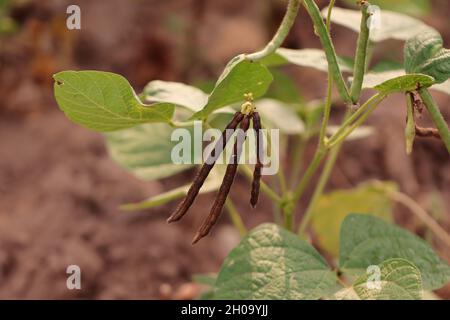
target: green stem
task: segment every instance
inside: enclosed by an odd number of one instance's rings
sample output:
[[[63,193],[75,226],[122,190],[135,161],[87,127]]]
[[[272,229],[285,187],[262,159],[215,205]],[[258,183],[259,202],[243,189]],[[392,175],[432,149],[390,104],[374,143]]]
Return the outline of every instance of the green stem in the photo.
[[[293,232],[294,230],[294,222],[295,224],[294,217],[294,206],[291,199],[289,197],[286,203],[283,207],[283,211],[285,228],[288,230]]]
[[[357,127],[367,120],[370,115],[376,108],[385,98],[385,95],[377,94],[367,101],[361,106],[357,112],[356,112],[350,117],[344,123],[339,129],[329,140],[327,147],[332,148],[338,144],[344,141]]]
[[[426,88],[421,88],[419,91],[421,98],[425,105],[432,120],[436,126],[440,134],[441,138],[450,154],[450,131],[448,126],[432,96]]]
[[[257,52],[248,55],[245,57],[249,60],[254,61],[260,60],[269,55],[275,52],[282,44],[286,38],[294,23],[300,7],[301,0],[289,0],[289,1],[286,13],[281,23],[279,28],[274,36],[271,41],[267,44],[265,48]]]
[[[240,233],[241,237],[245,236],[247,234],[247,230],[242,220],[240,215],[237,210],[233,202],[230,198],[228,198],[225,203],[226,208],[230,218],[234,226],[238,231]]]
[[[328,7],[326,23],[326,28],[329,34],[330,34],[331,28],[331,17],[332,11],[333,9],[335,4],[335,0],[330,0],[330,3]]]
[[[413,150],[416,133],[415,129],[416,129],[415,125],[414,110],[414,106],[413,102],[414,98],[412,93],[409,91],[406,95],[407,103],[407,122],[405,130],[405,132],[406,150],[407,154],[411,154]]]
[[[320,131],[319,142],[319,148],[323,148],[326,146],[327,142],[327,137],[326,137],[328,125],[330,117],[332,104],[332,97],[333,79],[330,73],[329,72],[328,77],[327,99],[324,110],[324,114]]]
[[[304,236],[307,227],[310,221],[315,208],[319,199],[322,195],[325,187],[330,177],[332,170],[333,169],[340,151],[342,144],[332,149],[326,161],[318,183],[315,189],[314,193],[303,218],[299,228],[298,232],[300,236]]]
[[[319,37],[325,52],[329,67],[339,92],[343,100],[347,103],[353,103],[347,86],[345,82],[339,66],[336,53],[329,33],[323,19],[322,18],[321,13],[315,2],[312,0],[304,0],[303,4],[308,12],[313,22],[316,31]]]
[[[365,75],[367,54],[369,45],[369,35],[370,33],[368,21],[370,17],[370,13],[367,11],[370,5],[367,1],[362,4],[362,16],[359,35],[357,45],[356,56],[354,68],[353,79],[351,87],[351,95],[352,101],[356,104],[359,100],[362,88],[364,76]]]
[[[319,142],[319,148],[324,148],[327,142],[326,139],[327,139],[326,135],[329,121],[331,112],[332,102],[332,98],[333,80],[332,73],[329,67],[327,86],[327,97],[325,106],[324,111],[324,115],[320,131]],[[335,4],[335,0],[331,0],[328,7],[326,23],[327,32],[330,34],[331,28],[331,18],[332,10]]]
[[[319,144],[314,157],[294,192],[293,199],[295,202],[300,199],[306,187],[309,183],[313,175],[319,166],[323,158],[327,154],[326,143],[326,133],[330,116],[332,103],[333,74],[333,64],[329,62],[328,67],[329,71],[328,76],[327,95],[326,106],[325,104],[324,115],[320,131]],[[319,10],[313,1],[309,4],[305,2],[305,5],[308,11],[315,14],[309,14],[313,17],[314,25],[324,25],[326,36],[322,37],[324,41],[329,43],[329,47],[331,47],[331,56],[336,57],[334,49],[330,39],[331,16],[332,10],[336,0],[331,0],[328,9],[326,24],[324,24],[319,11],[318,13],[320,19],[317,19],[317,11]],[[336,62],[339,75],[342,79],[342,75]],[[348,94],[347,87],[344,91]],[[328,60],[328,53],[327,58]]]
[[[276,203],[280,203],[282,202],[282,198],[275,192],[264,182],[261,179],[260,185],[261,191],[267,195],[270,199]],[[239,166],[240,169],[243,174],[251,181],[253,180],[253,173],[249,166],[244,164]]]
[[[330,164],[330,157],[337,158],[337,152],[333,151],[327,161],[323,171],[322,172],[319,182],[315,189],[313,197],[310,202],[299,229],[302,234],[304,230],[309,222],[314,207],[318,199],[322,193],[325,185],[328,180],[330,174],[334,163]],[[332,102],[332,97],[333,79],[332,75],[331,70],[329,70],[328,77],[327,92],[327,96],[324,111],[324,115],[320,131],[319,142],[318,150],[326,150],[327,139],[326,135],[331,112]],[[331,0],[328,8],[326,24],[327,32],[330,33],[331,21],[331,15],[335,2],[334,0]]]
[[[293,201],[295,202],[299,201],[305,189],[309,183],[312,177],[318,168],[327,152],[327,150],[323,148],[318,148],[315,154],[313,159],[307,169],[295,190],[294,189],[293,197]]]

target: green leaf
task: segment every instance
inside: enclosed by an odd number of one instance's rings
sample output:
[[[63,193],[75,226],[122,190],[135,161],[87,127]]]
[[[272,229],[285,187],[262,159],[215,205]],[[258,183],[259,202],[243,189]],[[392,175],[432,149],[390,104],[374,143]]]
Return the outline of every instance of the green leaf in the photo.
[[[326,262],[314,248],[297,236],[274,224],[264,224],[249,233],[226,259],[219,273],[214,298],[221,299],[318,299],[328,294],[336,286],[336,276],[329,268]]]
[[[141,102],[126,79],[119,75],[107,72],[93,71],[64,71],[54,75],[54,94],[59,106],[64,113],[74,122],[85,127],[98,131],[111,131],[128,128],[140,124],[154,122],[169,122],[173,115],[174,109],[174,105],[169,103],[158,103],[151,105],[146,105]]]
[[[378,27],[370,31],[370,40],[374,42],[381,42],[389,39],[406,40],[419,34],[427,32],[435,32],[435,29],[425,24],[421,21],[403,14],[398,13],[386,10],[380,10],[381,20]],[[333,23],[341,25],[359,33],[360,29],[361,15],[361,10],[352,10],[334,7],[332,13],[331,19]],[[326,17],[328,8],[324,8],[322,11],[323,16]]]
[[[379,6],[383,10],[389,10],[398,12],[409,15],[421,16],[425,16],[431,12],[431,4],[429,0],[413,0],[415,1],[407,0],[370,0],[370,4]],[[346,4],[356,7],[356,0],[345,0]]]
[[[402,70],[390,70],[392,71],[376,72],[370,72],[364,76],[363,88],[370,89],[382,84],[382,83],[394,78],[400,77],[405,75],[405,72]],[[441,92],[450,95],[450,80],[446,81],[446,82],[433,85],[428,89]]]
[[[291,107],[279,101],[270,99],[263,99],[256,102],[257,109],[261,116],[263,121],[268,128],[273,128],[278,129],[285,134],[291,135],[303,133],[305,129],[305,127],[303,122]]]
[[[255,99],[265,94],[273,78],[267,67],[258,62],[252,62],[245,59],[245,55],[239,55],[229,62],[216,84],[214,89],[210,95],[207,103],[203,109],[194,114],[193,119],[204,119],[215,110],[228,105],[239,102],[244,100],[244,95],[248,93],[252,93]]]
[[[364,184],[354,189],[346,190],[338,190],[322,196],[319,200],[312,214],[311,225],[317,237],[319,243],[322,248],[335,257],[339,256],[339,240],[341,225],[345,218],[352,212],[377,216],[388,221],[392,221],[392,203],[385,193],[380,187],[378,181],[377,185],[371,184]],[[383,183],[383,188],[396,189],[395,185],[391,183]]]
[[[171,155],[174,146],[180,142],[171,140],[171,136],[174,129],[166,124],[145,124],[128,129],[112,132],[106,134],[108,151],[113,160],[139,178],[145,180],[155,180],[170,176],[185,170],[191,168],[192,164],[174,164],[172,160]],[[190,156],[192,161],[189,163],[195,163],[194,153],[192,152]],[[192,128],[185,128],[188,130],[192,133]]]
[[[357,295],[363,300],[422,300],[422,282],[420,270],[412,263],[404,259],[395,258],[387,260],[381,263],[377,267],[380,269],[367,272],[363,275],[353,284],[353,288]],[[380,270],[380,277],[377,279],[372,279],[374,273],[372,272]]]
[[[153,196],[143,201],[136,203],[125,204],[121,206],[121,210],[132,211],[146,209],[155,207],[160,206],[175,200],[180,199],[186,196],[191,184],[187,184],[171,190],[158,195]],[[210,173],[208,177],[204,183],[199,193],[200,194],[204,194],[215,191],[219,188],[222,182],[223,175],[225,171],[225,165],[216,164]]]
[[[187,108],[189,110],[196,112],[202,109],[208,101],[208,95],[201,90],[185,84],[176,82],[169,82],[156,80],[148,83],[144,89],[143,93],[146,101],[153,102],[161,102],[170,103]]]
[[[374,87],[374,89],[385,95],[391,94],[397,92],[403,92],[414,91],[421,87],[426,88],[432,86],[435,82],[434,78],[427,75],[421,74],[408,74],[391,79],[384,82]]]
[[[293,78],[289,75],[281,70],[275,69],[271,69],[274,79],[265,97],[281,101],[285,103],[298,103],[304,101],[299,92],[299,89]]]
[[[309,67],[324,72],[328,72],[328,64],[324,50],[316,49],[301,49],[297,50],[293,49],[279,48],[276,52],[261,62],[269,66],[277,66],[281,65],[292,64],[303,67]],[[342,72],[353,72],[353,63],[344,58],[338,58],[338,62]]]
[[[405,73],[403,69],[401,70],[391,70],[380,72],[374,72],[372,71],[366,74],[364,78],[363,84],[363,88],[368,89],[372,89],[376,87],[389,80],[397,78],[405,75]]]
[[[425,241],[405,230],[399,227],[372,216],[351,214],[345,219],[341,226],[340,259],[339,263],[341,271],[351,274],[360,274],[364,272],[368,266],[379,264],[386,260],[396,258],[403,258],[413,263],[420,270],[423,281],[423,285],[425,289],[438,289],[450,280],[450,266],[439,258],[437,254],[433,251]]]
[[[443,40],[439,33],[433,32],[422,33],[408,40],[405,45],[405,67],[406,73],[420,73],[428,75],[434,78],[438,84],[447,81],[450,77],[450,50],[443,48]]]

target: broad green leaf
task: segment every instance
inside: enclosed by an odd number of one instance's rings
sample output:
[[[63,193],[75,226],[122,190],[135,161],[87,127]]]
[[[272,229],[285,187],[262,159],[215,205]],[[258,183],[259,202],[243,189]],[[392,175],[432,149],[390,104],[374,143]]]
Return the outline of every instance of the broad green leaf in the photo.
[[[363,88],[368,89],[372,89],[384,83],[389,80],[397,78],[405,75],[405,74],[404,70],[388,70],[390,71],[376,72],[370,72],[365,75],[363,83]]]
[[[450,78],[450,49],[443,49],[443,40],[439,33],[433,32],[420,34],[408,40],[405,45],[405,69],[407,74],[416,73],[420,73],[428,75],[435,79],[437,83],[442,83],[446,81]]]
[[[379,181],[377,185],[367,184],[362,185],[354,189],[346,190],[338,190],[322,196],[319,200],[312,214],[311,225],[316,235],[321,247],[329,253],[336,257],[339,255],[339,240],[341,225],[345,218],[352,212],[377,216],[388,221],[392,221],[392,203],[383,190],[379,186]],[[383,183],[383,188],[393,189],[397,189],[392,183]]]
[[[175,82],[168,82],[159,80],[155,80],[147,84],[147,85],[144,89],[143,95],[146,102],[153,102],[172,103],[178,106],[183,107],[192,112],[196,112],[202,109],[208,101],[208,95],[198,88],[181,83]],[[230,107],[223,107],[213,112],[216,114],[233,114],[235,111]],[[175,118],[185,119],[186,117],[183,112],[176,112]]]
[[[93,71],[65,71],[53,75],[55,81],[54,90],[55,97],[61,110],[74,122],[85,127],[98,131],[111,131],[128,128],[144,123],[157,122],[169,122],[173,116],[174,110],[174,105],[170,103],[158,103],[151,105],[146,105],[141,102],[126,79],[119,75],[107,72]]]
[[[367,270],[370,272],[365,272],[353,285],[354,290],[361,300],[422,300],[422,282],[420,270],[412,263],[404,259],[395,258],[387,260],[381,263],[372,270]],[[380,273],[379,278],[375,277],[378,270]]]
[[[155,180],[170,176],[192,167],[192,164],[176,164],[172,161],[171,154],[174,146],[178,144],[178,141],[171,141],[171,136],[174,129],[166,124],[145,124],[128,129],[112,132],[106,134],[108,151],[113,160],[139,178],[145,180]],[[191,159],[190,163],[194,163],[194,152],[192,151],[190,155]],[[180,129],[181,130],[188,130],[192,137],[192,128]]]
[[[404,70],[390,70],[392,71],[376,72],[370,72],[364,76],[363,88],[367,89],[374,88],[391,79],[397,78],[405,75]],[[450,95],[450,80],[446,81],[447,82],[432,85],[429,89],[441,92]]]
[[[228,105],[239,102],[244,100],[244,95],[248,93],[252,93],[255,99],[260,97],[266,93],[273,78],[267,67],[258,62],[252,62],[246,59],[244,55],[239,55],[229,62],[216,84],[214,89],[210,95],[207,103],[203,109],[194,114],[193,119],[201,119],[205,118],[215,110]]]
[[[304,123],[302,121],[291,107],[279,101],[270,99],[263,99],[256,102],[256,106],[258,111],[261,115],[263,122],[271,128],[279,129],[282,132],[286,134],[299,134],[305,131]]]
[[[313,247],[293,234],[274,224],[264,224],[249,233],[229,255],[222,266],[218,276],[214,298],[221,299],[318,299],[327,295],[336,285],[336,276],[329,268],[326,262]]]
[[[390,39],[402,40],[406,40],[419,34],[427,32],[435,32],[435,30],[421,21],[403,14],[381,9],[380,14],[381,21],[378,26],[371,31],[370,36],[370,40],[374,42],[379,42]],[[335,7],[333,9],[331,19],[333,23],[339,24],[356,32],[360,32],[361,12],[358,10],[352,10]],[[328,8],[324,8],[322,12],[325,18],[327,14]]]
[[[175,200],[183,198],[187,193],[191,185],[192,184],[187,184],[182,186],[163,193],[158,195],[153,196],[143,201],[136,203],[125,204],[121,206],[121,209],[127,211],[132,211],[146,209],[155,207],[160,206]],[[199,193],[202,194],[212,192],[218,189],[222,183],[223,175],[225,171],[225,167],[222,165],[216,165],[212,170],[209,175],[201,189]]]
[[[270,66],[277,66],[281,65],[292,64],[303,67],[308,67],[313,68],[320,71],[328,72],[328,64],[324,50],[316,49],[293,49],[279,48],[275,53],[261,62]],[[338,62],[342,72],[352,72],[353,68],[352,63],[349,63],[346,59],[342,58],[338,58]]]
[[[374,89],[381,93],[386,95],[397,92],[403,92],[414,91],[421,87],[428,87],[432,86],[435,82],[434,78],[427,75],[421,74],[407,74],[399,77],[388,80],[374,87]]]
[[[379,6],[383,10],[389,10],[398,12],[409,15],[424,16],[430,13],[431,9],[431,4],[429,0],[412,0],[414,1],[408,0],[370,0],[370,4]],[[357,7],[355,0],[345,0],[345,3],[352,6]]]
[[[274,79],[265,97],[281,101],[285,103],[296,103],[303,102],[303,98],[301,96],[299,92],[300,90],[292,77],[286,73],[281,70],[277,69],[271,69]]]
[[[201,90],[185,84],[176,82],[170,82],[155,80],[148,83],[144,89],[143,93],[146,101],[153,102],[164,102],[173,104],[184,107],[194,112],[201,110],[206,104],[209,96]]]
[[[440,288],[450,280],[450,266],[439,258],[437,254],[429,246],[425,241],[405,230],[399,227],[372,216],[351,214],[342,222],[340,242],[340,259],[339,264],[342,271],[351,274],[360,274],[365,271],[368,266],[379,264],[386,260],[396,258],[403,258],[413,263],[421,272],[424,288],[428,290]]]

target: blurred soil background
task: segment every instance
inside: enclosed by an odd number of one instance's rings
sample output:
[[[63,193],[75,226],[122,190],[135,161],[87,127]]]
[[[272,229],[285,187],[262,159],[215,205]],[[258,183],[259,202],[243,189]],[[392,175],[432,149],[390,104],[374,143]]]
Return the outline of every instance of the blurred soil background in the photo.
[[[272,35],[284,13],[285,1],[235,0],[132,0],[36,1],[14,0],[7,15],[17,27],[13,33],[0,35],[0,298],[43,299],[171,298],[190,299],[198,295],[199,287],[192,283],[192,274],[217,272],[228,251],[240,241],[225,214],[211,236],[192,247],[191,238],[207,212],[214,194],[201,196],[183,221],[169,226],[165,221],[177,202],[136,213],[123,213],[118,208],[119,204],[141,200],[188,181],[194,176],[192,171],[162,181],[146,182],[138,180],[115,164],[108,156],[102,136],[71,123],[58,109],[52,93],[52,74],[62,70],[97,69],[123,74],[138,92],[152,79],[196,83],[217,78],[227,61],[234,55],[259,49]],[[398,183],[402,191],[412,196],[428,210],[432,199],[439,199],[443,205],[438,220],[450,231],[450,158],[442,144],[434,140],[418,140],[412,157],[405,155],[403,135],[405,120],[404,99],[401,95],[388,99],[369,121],[378,131],[367,139],[346,143],[327,189],[350,188],[370,179],[392,180]],[[257,210],[249,210],[247,195],[249,183],[240,177],[231,193],[249,228],[272,219],[270,202],[263,198]],[[325,97],[326,75],[309,69],[293,67],[287,69],[305,100]],[[320,47],[303,8],[295,27],[284,46],[292,48]],[[430,13],[422,19],[439,30],[445,38],[446,48],[450,46],[449,1],[435,0]],[[356,33],[335,25],[332,32],[339,55],[353,55]],[[407,211],[398,206],[395,218],[400,225],[422,236],[427,232],[424,226]],[[72,263],[82,268],[82,290],[69,291],[66,287],[66,269]],[[66,30],[66,8],[70,3],[81,6],[82,30]],[[377,47],[375,58],[386,55],[401,61],[402,43],[389,40]],[[450,97],[436,94],[445,117],[450,120]],[[437,241],[434,246],[443,258],[450,262],[450,253]],[[450,286],[438,292],[441,297],[450,299]],[[307,149],[307,156],[313,155],[315,141]],[[322,7],[329,1],[318,1]]]

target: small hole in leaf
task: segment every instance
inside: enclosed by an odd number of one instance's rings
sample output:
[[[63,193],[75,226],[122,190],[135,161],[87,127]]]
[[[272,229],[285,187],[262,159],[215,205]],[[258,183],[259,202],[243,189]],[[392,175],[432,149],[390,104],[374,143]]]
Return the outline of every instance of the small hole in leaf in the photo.
[[[58,85],[62,85],[65,83],[63,81],[57,80],[56,79],[56,84]]]

